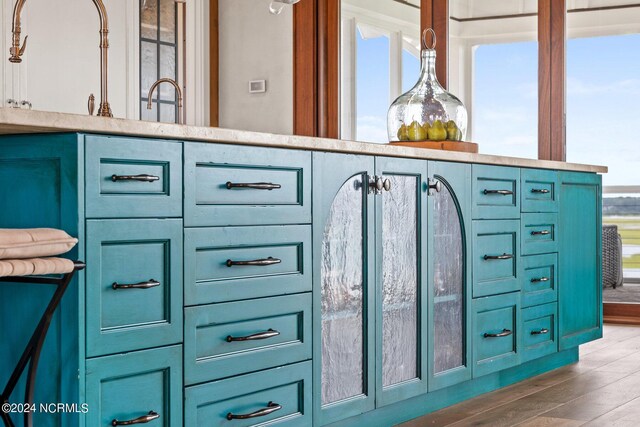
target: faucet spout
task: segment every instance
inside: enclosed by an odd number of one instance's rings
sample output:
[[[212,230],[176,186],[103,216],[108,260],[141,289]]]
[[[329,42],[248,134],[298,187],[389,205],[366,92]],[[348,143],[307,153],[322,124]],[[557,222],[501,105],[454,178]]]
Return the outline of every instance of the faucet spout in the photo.
[[[102,0],[92,0],[97,9],[100,20],[100,50],[101,56],[100,60],[101,78],[101,100],[98,112],[98,116],[109,117],[113,117],[108,98],[108,50],[109,46],[108,33],[108,17],[106,8]],[[20,47],[21,29],[21,13],[27,0],[16,0],[14,7],[13,14],[12,33],[13,35],[9,61],[13,63],[21,63],[23,55],[26,49],[27,37],[25,37],[24,43]]]
[[[174,86],[177,94],[178,100],[178,124],[184,124],[183,111],[183,97],[182,90],[175,80],[168,78],[161,78],[152,84],[149,90],[148,97],[147,109],[152,109],[152,97],[155,90],[161,83],[169,83]]]

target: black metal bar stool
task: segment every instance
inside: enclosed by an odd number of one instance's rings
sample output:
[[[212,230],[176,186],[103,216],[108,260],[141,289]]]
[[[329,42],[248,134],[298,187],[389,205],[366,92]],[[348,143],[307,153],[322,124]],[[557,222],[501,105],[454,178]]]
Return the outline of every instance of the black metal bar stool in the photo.
[[[0,404],[9,403],[9,399],[25,369],[29,365],[28,369],[24,403],[32,405],[33,402],[36,374],[40,355],[53,315],[76,272],[85,268],[85,264],[80,261],[74,261],[72,270],[66,272],[60,277],[43,277],[48,274],[61,274],[57,272],[37,271],[38,276],[10,276],[0,277],[0,282],[40,284],[48,284],[57,286],[52,298],[47,307],[11,375],[4,389],[0,395]],[[9,416],[8,412],[0,411],[0,415],[6,427],[16,427]],[[24,416],[24,426],[33,427],[33,415],[32,411],[25,411]],[[11,261],[47,262],[54,258],[39,258],[26,260],[13,260]]]

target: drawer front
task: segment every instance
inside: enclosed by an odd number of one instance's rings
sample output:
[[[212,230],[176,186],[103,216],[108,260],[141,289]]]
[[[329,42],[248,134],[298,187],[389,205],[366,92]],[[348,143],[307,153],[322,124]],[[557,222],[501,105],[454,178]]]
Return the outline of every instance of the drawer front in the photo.
[[[187,305],[204,304],[304,292],[312,290],[311,263],[311,226],[295,226],[201,228],[185,229],[185,299]],[[256,265],[241,265],[248,262]]]
[[[182,288],[182,221],[177,219],[164,220],[87,220],[86,315],[86,336],[88,357],[177,343],[182,341],[182,309],[183,305]]]
[[[273,224],[311,223],[311,153],[302,151],[194,143],[190,143],[185,145],[185,225],[192,226],[248,225]]]
[[[303,294],[185,308],[185,384],[195,384],[310,359],[311,355],[311,293]]]
[[[473,297],[501,294],[520,290],[519,273],[519,244],[520,221],[505,220],[497,221],[473,221],[473,232],[474,236],[473,243]]]
[[[558,248],[558,221],[557,214],[553,213],[523,213],[521,220],[521,244],[522,246],[521,251],[523,255],[531,255],[557,252]]]
[[[557,307],[556,303],[552,303],[523,309],[522,315],[523,325],[522,331],[523,337],[523,349],[521,362],[527,361],[548,355],[557,352],[558,347],[557,340]]]
[[[192,427],[239,426],[243,427],[259,425],[296,426],[306,427],[312,425],[311,392],[311,381],[312,365],[310,361],[278,368],[196,386],[188,387],[185,391],[185,425]],[[232,419],[233,416],[252,414],[257,413],[252,419]]]
[[[558,258],[557,254],[548,254],[544,255],[526,256],[521,258],[523,284],[522,285],[522,297],[523,307],[528,307],[557,301],[557,272]]]
[[[522,212],[558,212],[558,176],[557,171],[528,169],[522,169],[521,174],[522,185],[521,198],[521,208]]]
[[[521,337],[518,329],[520,324],[520,294],[518,292],[508,294],[477,299],[473,301],[474,311],[474,367],[473,376],[477,377],[508,368],[519,364],[519,354]]]
[[[86,217],[91,218],[182,217],[182,143],[176,142],[97,136],[86,136],[85,174],[86,196]]]
[[[168,347],[86,360],[86,399],[89,409],[86,418],[88,426],[112,426],[114,421],[131,421],[142,417],[159,415],[148,425],[156,427],[178,427],[183,425],[182,396],[182,346]]]
[[[496,166],[474,165],[472,167],[473,180],[472,185],[472,209],[473,219],[518,219],[520,216],[520,169]]]

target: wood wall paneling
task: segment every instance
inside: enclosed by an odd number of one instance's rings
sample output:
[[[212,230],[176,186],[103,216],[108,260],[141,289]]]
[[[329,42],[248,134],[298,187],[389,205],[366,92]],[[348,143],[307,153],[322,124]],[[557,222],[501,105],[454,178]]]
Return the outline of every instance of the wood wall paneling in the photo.
[[[318,0],[305,0],[294,5],[294,83],[294,134],[308,136],[318,136],[318,37],[317,12]]]
[[[550,17],[551,37],[550,56],[551,60],[550,79],[551,83],[550,94],[551,105],[550,112],[551,160],[566,161],[566,41],[566,0],[552,0],[551,5]]]
[[[550,54],[551,48],[551,4],[553,0],[538,0],[538,79],[538,100],[539,104],[538,115],[538,159],[551,160],[551,62],[551,58]]]

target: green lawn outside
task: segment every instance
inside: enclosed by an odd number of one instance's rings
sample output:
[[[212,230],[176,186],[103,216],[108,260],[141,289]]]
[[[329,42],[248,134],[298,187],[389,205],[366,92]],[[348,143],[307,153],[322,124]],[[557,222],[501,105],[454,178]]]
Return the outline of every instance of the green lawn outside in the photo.
[[[603,223],[617,225],[619,234],[621,235],[623,246],[639,246],[639,253],[623,257],[623,268],[628,269],[640,269],[640,217],[634,216],[632,217],[603,217]]]

